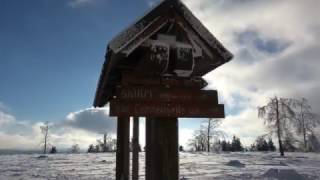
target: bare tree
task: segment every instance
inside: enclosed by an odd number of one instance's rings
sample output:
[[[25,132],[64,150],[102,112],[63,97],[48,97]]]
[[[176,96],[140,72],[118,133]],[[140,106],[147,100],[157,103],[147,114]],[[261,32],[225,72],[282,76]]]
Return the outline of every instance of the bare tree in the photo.
[[[312,134],[308,136],[308,150],[315,152],[320,152],[320,142],[318,138],[317,138],[315,134],[312,133]]]
[[[110,151],[110,146],[109,148],[108,144],[111,139],[111,137],[107,134],[109,133],[104,133],[103,136],[103,140],[98,139],[97,142],[100,146],[100,150],[103,152],[107,152]]]
[[[113,138],[108,133],[104,133],[103,138],[103,140],[99,139],[97,139],[97,143],[100,147],[99,146],[99,151],[97,152],[109,152],[113,150],[114,150],[115,146],[116,146]]]
[[[213,119],[209,118],[204,124],[204,126],[201,126],[204,128],[204,132],[206,132],[206,141],[207,151],[210,152],[210,148],[212,143],[211,144],[211,140],[212,138],[217,139],[225,134],[220,130],[218,130],[218,129],[221,124],[221,119]]]
[[[210,152],[211,146],[213,143],[212,144],[212,139],[217,139],[222,136],[224,136],[224,132],[218,129],[218,128],[221,124],[221,120],[219,119],[209,119],[202,123],[202,124],[199,130],[195,131],[193,135],[193,137],[190,141],[189,145],[193,147],[195,150],[196,151],[206,151]]]
[[[41,144],[43,143],[43,152],[45,155],[47,151],[47,147],[49,138],[49,123],[47,122],[45,122],[43,126],[40,126],[41,131],[43,135],[43,141],[42,140]]]
[[[295,104],[297,111],[294,125],[297,129],[297,133],[298,135],[302,135],[303,139],[303,145],[305,152],[307,149],[307,138],[314,133],[313,132],[313,131],[316,126],[320,124],[320,121],[317,119],[315,114],[311,112],[312,109],[308,102],[308,100],[304,98],[300,99],[302,100],[297,100],[296,99]]]
[[[291,120],[295,117],[295,113],[292,108],[293,103],[294,99],[284,98],[279,98],[275,96],[274,98],[270,98],[269,102],[264,106],[258,108],[258,117],[263,118],[265,121],[265,125],[269,128],[271,133],[275,133],[277,136],[279,145],[279,149],[281,156],[284,156],[284,151],[282,139],[286,132],[287,120]]]
[[[202,128],[199,129],[201,130],[196,130],[193,134],[193,138],[189,140],[189,146],[193,147],[195,151],[204,151],[206,148],[206,135]]]

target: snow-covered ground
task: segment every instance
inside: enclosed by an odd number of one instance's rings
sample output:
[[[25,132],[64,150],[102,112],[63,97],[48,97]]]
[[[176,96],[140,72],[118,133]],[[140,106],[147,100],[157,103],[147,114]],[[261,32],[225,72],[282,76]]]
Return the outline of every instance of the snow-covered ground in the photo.
[[[281,158],[278,153],[223,153],[219,154],[197,153],[180,153],[180,173],[181,179],[207,180],[216,179],[221,179],[225,180],[230,179],[280,179],[297,180],[320,179],[320,154],[308,153],[287,153],[286,158]],[[4,155],[0,156],[0,180],[31,179],[109,179],[114,179],[115,163],[115,153],[107,153],[105,154],[61,154],[51,155],[47,158],[38,158],[40,155]],[[144,153],[140,153],[140,179],[144,179]]]

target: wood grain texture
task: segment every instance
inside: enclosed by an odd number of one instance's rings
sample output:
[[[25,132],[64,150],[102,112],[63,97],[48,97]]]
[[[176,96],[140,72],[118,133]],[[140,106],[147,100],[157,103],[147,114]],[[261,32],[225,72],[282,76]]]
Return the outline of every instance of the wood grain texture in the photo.
[[[147,118],[146,123],[146,180],[179,180],[179,167],[178,144],[178,118]]]
[[[129,116],[127,117],[118,117],[117,126],[117,143],[116,162],[116,180],[129,180],[129,145],[130,125],[130,120]]]

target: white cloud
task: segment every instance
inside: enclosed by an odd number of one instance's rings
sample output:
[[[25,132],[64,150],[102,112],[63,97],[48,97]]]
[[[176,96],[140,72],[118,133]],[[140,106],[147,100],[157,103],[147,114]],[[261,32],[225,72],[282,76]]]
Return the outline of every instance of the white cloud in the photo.
[[[37,148],[37,144],[35,139],[31,138],[28,136],[24,136],[17,134],[16,135],[3,133],[4,132],[0,132],[0,140],[1,146],[0,144],[0,149],[19,149],[26,150],[35,149],[36,146]]]
[[[9,114],[8,111],[9,113],[9,108],[2,103],[1,101],[0,104],[0,128],[8,124],[15,122],[15,117]]]
[[[184,128],[180,128],[179,131],[179,145],[181,145],[185,147],[188,147],[189,141],[191,138],[192,140],[194,129]]]
[[[314,0],[307,1],[293,0],[289,1],[285,0],[258,1],[252,0],[183,0],[194,13],[223,44],[234,53],[235,57],[231,62],[224,65],[206,76],[209,83],[209,88],[218,90],[221,102],[234,112],[224,120],[222,127],[230,136],[234,134],[240,137],[244,144],[249,145],[257,136],[265,133],[263,121],[257,117],[256,107],[265,104],[269,97],[276,95],[290,97],[307,97],[315,112],[320,114],[320,70],[320,44],[320,22],[318,9],[320,1]],[[93,143],[100,133],[107,130],[111,132],[115,132],[116,121],[108,118],[107,109],[94,109],[90,108],[81,111],[70,113],[63,122],[54,126],[52,136],[53,140],[62,146],[68,146],[72,143],[87,144]],[[18,143],[24,146],[37,147],[37,141],[33,139],[40,136],[39,124],[25,123],[16,120],[14,116],[7,112],[2,110],[4,106],[0,102],[0,148],[13,147]],[[180,144],[184,145],[192,134],[192,129],[182,128],[180,132]],[[95,3],[100,0],[71,0],[69,4],[73,7]],[[143,121],[140,125],[140,140],[143,145],[145,137]],[[13,131],[19,128],[19,134]],[[7,139],[13,139],[10,143]],[[7,129],[1,128],[5,125]],[[151,3],[155,1],[147,0]]]
[[[231,140],[232,136],[235,135],[241,138],[241,142],[246,146],[248,146],[253,143],[256,138],[257,137],[267,133],[267,130],[264,125],[262,119],[257,119],[257,111],[258,110],[249,108],[239,114],[226,117],[221,126],[221,127],[229,137],[228,139]]]
[[[96,143],[96,140],[103,137],[102,133],[108,132],[111,136],[116,137],[116,119],[108,117],[108,107],[104,108],[91,108],[69,113],[63,121],[52,123],[54,122],[49,123],[49,143],[59,148],[65,149],[71,147],[74,143],[79,144],[82,149],[86,149],[88,145]],[[6,114],[5,117],[7,124],[0,129],[0,149],[23,149],[27,150],[32,149],[41,149],[41,138],[43,137],[41,133],[40,126],[44,125],[43,121],[34,123],[25,121],[14,120],[16,119],[13,115]],[[179,144],[186,146],[188,141],[192,136],[193,129],[181,128],[179,131]],[[139,127],[140,129],[139,138],[140,143],[144,148],[146,135],[145,132],[145,118],[140,118],[140,122]],[[3,112],[0,111],[0,117]],[[132,129],[130,135],[132,138]],[[131,126],[133,128],[131,120]]]
[[[49,143],[62,149],[68,148],[75,143],[80,145],[81,148],[86,148],[90,144],[96,143],[96,139],[101,139],[103,133],[107,132],[114,136],[115,133],[116,121],[108,116],[107,108],[102,108],[96,109],[92,108],[88,108],[80,111],[69,113],[64,120],[57,122],[51,122],[49,127]],[[42,122],[34,122],[18,120],[12,115],[0,111],[0,149],[41,149],[41,142],[42,134],[40,128],[44,123]]]
[[[4,112],[0,111],[0,127],[11,123],[15,122],[15,117],[14,117],[11,115]]]
[[[20,122],[17,120],[13,121],[10,121],[12,122],[4,126],[0,127],[0,149],[36,149],[36,147],[40,147],[40,129],[37,123],[33,124],[26,122]],[[9,115],[13,118],[15,116]]]
[[[116,118],[109,117],[109,108],[87,108],[87,109],[74,112],[68,114],[65,121],[63,122],[63,126],[66,126],[85,130],[98,133],[102,133],[101,134],[105,132],[114,133],[116,132]]]
[[[217,89],[219,93],[219,100],[223,103],[230,109],[239,111],[226,117],[222,126],[225,131],[231,135],[235,134],[241,138],[246,145],[250,144],[255,137],[264,133],[264,128],[261,119],[258,119],[256,107],[266,104],[269,97],[276,95],[280,96],[297,98],[306,97],[309,101],[313,108],[314,112],[320,114],[320,97],[318,93],[320,90],[320,47],[319,43],[320,37],[320,19],[315,17],[319,16],[318,8],[320,5],[320,1],[303,1],[295,0],[289,1],[281,0],[261,1],[245,0],[241,1],[229,0],[183,0],[190,7],[194,13],[225,46],[233,52],[235,56],[233,60],[210,73],[205,78],[210,82],[208,89]]]
[[[10,110],[8,107],[3,104],[5,103],[0,102],[0,111],[7,112]]]

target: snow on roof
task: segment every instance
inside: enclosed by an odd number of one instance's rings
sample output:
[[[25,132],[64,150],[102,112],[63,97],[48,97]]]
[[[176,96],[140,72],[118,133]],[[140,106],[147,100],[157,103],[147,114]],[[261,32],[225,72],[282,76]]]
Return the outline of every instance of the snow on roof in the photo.
[[[186,20],[202,39],[204,41],[213,49],[216,50],[225,62],[230,60],[234,56],[227,50],[223,46],[209,31],[192,13],[180,0],[166,0],[161,2],[156,6],[148,12],[141,18],[128,28],[123,31],[118,35],[114,38],[113,38],[109,44],[110,49],[115,53],[121,52],[127,55],[133,51],[131,46],[131,49],[127,50],[126,47],[127,46],[134,41],[139,41],[134,43],[134,49],[144,42],[147,38],[136,38],[140,35],[145,31],[161,17],[161,14],[156,14],[163,11],[163,9],[168,9],[168,7],[174,7],[177,12]],[[126,52],[122,52],[125,48]],[[165,25],[163,23],[161,26]]]
[[[198,50],[195,54],[201,57],[203,49],[208,58],[197,64],[197,71],[193,71],[197,76],[201,76],[216,68],[232,59],[233,55],[226,49],[223,46],[209,31],[192,13],[180,0],[164,0],[154,7],[141,18],[140,18],[128,28],[121,32],[110,41],[106,55],[106,58],[99,81],[95,96],[94,105],[95,106],[103,107],[113,95],[118,74],[114,74],[116,71],[112,71],[116,63],[119,59],[128,57],[135,49],[148,41],[150,37],[159,31],[163,27],[172,21],[173,17],[169,15],[172,9],[181,21],[177,24],[182,28],[183,28],[192,44]]]
[[[109,46],[113,51],[117,53],[118,52],[123,48],[123,46],[127,44],[135,38],[141,31],[145,30],[150,22],[149,23],[144,20],[143,21],[144,17],[151,13],[163,3],[164,2],[159,2],[158,4],[153,7],[153,8],[146,12],[143,16],[139,17],[137,21],[136,21],[127,28],[122,31],[110,41]]]

